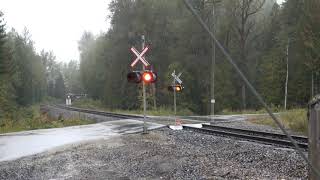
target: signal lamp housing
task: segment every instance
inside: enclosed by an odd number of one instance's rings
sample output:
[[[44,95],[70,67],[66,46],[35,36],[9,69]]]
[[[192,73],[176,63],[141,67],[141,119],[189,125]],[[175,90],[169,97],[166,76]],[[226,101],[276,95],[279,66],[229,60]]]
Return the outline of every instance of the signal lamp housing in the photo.
[[[141,74],[141,72],[137,71],[132,71],[134,72],[130,72],[127,74],[127,78],[128,82],[133,83],[140,83],[142,79]]]
[[[168,90],[174,92],[172,91],[180,92],[185,88],[180,84],[176,84],[178,85],[172,85],[168,86]]]

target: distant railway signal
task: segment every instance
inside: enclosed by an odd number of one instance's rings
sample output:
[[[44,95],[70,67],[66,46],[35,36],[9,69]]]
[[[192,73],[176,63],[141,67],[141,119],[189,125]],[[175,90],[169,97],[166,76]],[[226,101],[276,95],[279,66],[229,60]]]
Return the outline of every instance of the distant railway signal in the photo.
[[[178,85],[172,85],[168,86],[168,90],[172,92],[176,91],[174,92],[180,92],[185,88],[180,84],[176,84]]]
[[[175,69],[171,75],[173,78],[173,80],[172,85],[168,86],[168,90],[173,92],[174,96],[174,115],[176,118],[176,94],[177,92],[181,92],[184,88],[182,85],[182,79],[181,81],[180,77],[182,74],[183,73],[178,73],[180,74],[176,75]],[[182,124],[178,121],[179,120],[175,118],[176,125]]]
[[[71,98],[71,96],[69,94],[66,98],[66,105],[68,106],[72,105]]]
[[[180,92],[185,88],[182,85],[182,79],[181,81],[180,77],[182,74],[183,73],[179,73],[177,76],[175,73],[175,69],[171,75],[173,77],[173,81],[172,85],[168,86],[168,90],[174,92]]]

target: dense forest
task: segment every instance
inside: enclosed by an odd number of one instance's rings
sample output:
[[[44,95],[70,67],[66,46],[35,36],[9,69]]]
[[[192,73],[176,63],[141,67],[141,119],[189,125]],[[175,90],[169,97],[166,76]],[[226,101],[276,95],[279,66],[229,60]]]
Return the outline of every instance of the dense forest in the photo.
[[[82,91],[81,87],[77,87],[79,79],[73,77],[79,77],[79,66],[77,61],[71,61],[65,64],[57,62],[56,58],[52,52],[47,52],[43,50],[39,53],[36,52],[33,41],[31,37],[31,33],[25,28],[21,34],[12,29],[10,30],[6,29],[6,22],[0,10],[0,120],[5,119],[17,120],[17,112],[20,108],[25,107],[42,102],[50,97],[53,97],[59,99],[64,99],[67,91],[73,91],[77,92]]]
[[[129,64],[135,58],[129,50],[131,46],[141,49],[140,35],[145,35],[147,44],[152,49],[147,53],[146,58],[157,72],[159,80],[156,84],[147,86],[149,107],[154,108],[161,106],[171,107],[172,101],[172,94],[167,91],[167,86],[172,82],[170,74],[174,69],[178,72],[183,72],[182,78],[185,86],[184,92],[178,95],[178,103],[181,108],[186,108],[196,113],[203,114],[210,114],[210,102],[212,90],[213,50],[212,44],[207,33],[201,28],[181,1],[163,0],[113,0],[109,6],[111,13],[111,27],[107,32],[96,37],[88,31],[84,33],[79,43],[80,57],[80,74],[84,89],[92,98],[103,101],[106,106],[110,108],[135,109],[141,107],[141,86],[127,83],[125,74],[131,71]],[[287,67],[289,61],[287,100],[288,108],[297,107],[305,107],[310,98],[319,91],[320,23],[319,2],[314,0],[307,1],[295,0],[289,0],[280,5],[271,0],[223,0],[192,0],[192,4],[231,55],[250,81],[264,97],[268,103],[274,107],[284,108]],[[220,51],[216,49],[215,54],[214,78],[215,82],[214,89],[216,102],[215,107],[216,112],[226,109],[238,110],[245,109],[257,109],[261,108],[253,96],[247,89]]]
[[[84,32],[79,42],[80,61],[73,60],[68,63],[58,63],[52,51],[36,52],[31,36],[26,28],[22,33],[6,29],[6,24],[1,12],[0,17],[0,116],[7,116],[12,115],[16,108],[40,102],[49,96],[63,99],[68,92],[77,93],[87,93],[90,98],[101,101],[105,107],[112,109],[127,109],[131,110],[141,108],[141,85],[127,83],[126,74],[131,71],[130,62],[135,58],[129,49],[133,46],[141,50],[141,35],[145,35],[147,44],[150,48],[146,55],[146,59],[151,63],[158,76],[157,83],[147,86],[148,109],[156,109],[160,107],[172,108],[172,93],[167,91],[167,86],[171,84],[172,80],[171,74],[173,70],[183,73],[181,78],[184,83],[184,91],[178,94],[178,105],[180,109],[186,109],[198,114],[209,114],[211,107],[210,101],[214,90],[215,102],[215,111],[219,112],[225,109],[235,110],[252,109],[260,109],[260,106],[222,54],[212,43],[208,35],[198,24],[196,20],[181,1],[163,0],[114,0],[107,6],[110,13],[110,28],[103,33],[96,36],[89,32]],[[288,0],[280,5],[274,0],[191,0],[193,6],[215,34],[219,40],[235,60],[237,64],[255,87],[263,96],[268,104],[276,108],[284,108],[286,85],[287,79],[287,108],[305,107],[310,98],[319,92],[320,48],[320,20],[319,1],[313,0],[306,1],[296,0]],[[213,75],[215,83],[213,87]]]

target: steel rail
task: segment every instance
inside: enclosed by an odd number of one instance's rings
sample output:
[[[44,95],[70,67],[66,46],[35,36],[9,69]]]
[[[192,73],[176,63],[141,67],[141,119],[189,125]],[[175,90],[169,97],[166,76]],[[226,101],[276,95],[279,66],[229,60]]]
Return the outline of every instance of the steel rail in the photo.
[[[244,129],[228,127],[220,126],[211,125],[203,124],[203,128],[210,129],[224,130],[225,131],[235,132],[249,134],[253,134],[266,137],[266,136],[271,137],[275,137],[279,139],[287,139],[287,137],[285,134],[275,133],[260,131]],[[297,141],[299,142],[308,143],[308,138],[304,136],[292,136],[294,135],[290,136]]]
[[[134,115],[124,114],[114,113],[102,111],[93,110],[89,109],[78,108],[65,106],[61,105],[52,105],[52,106],[63,109],[68,110],[80,112],[91,114],[106,116],[110,117],[114,117],[124,119],[136,118],[135,119],[139,118],[143,118],[142,116]]]
[[[197,132],[209,134],[215,134],[233,137],[244,139],[257,142],[261,142],[269,144],[278,145],[288,147],[294,147],[292,143],[290,141],[277,138],[267,137],[265,137],[257,135],[242,133],[233,132],[221,130],[212,129],[208,128],[199,128],[188,126],[183,126],[183,129],[190,130]],[[308,144],[306,143],[301,142],[297,142],[298,146],[303,149],[308,149]]]

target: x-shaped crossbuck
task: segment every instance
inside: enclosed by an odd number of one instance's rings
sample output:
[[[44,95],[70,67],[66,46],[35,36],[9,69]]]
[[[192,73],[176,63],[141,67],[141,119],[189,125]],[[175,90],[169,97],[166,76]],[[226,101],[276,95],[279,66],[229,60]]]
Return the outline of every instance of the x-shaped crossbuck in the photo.
[[[178,75],[175,74],[175,70],[171,75],[172,75],[173,78],[174,76],[175,81],[176,81],[180,84],[182,83],[182,79],[181,81],[180,77],[182,74],[183,73],[179,73]]]
[[[133,62],[132,61],[131,67],[134,67],[138,61],[140,61],[145,65],[143,66],[148,66],[150,65],[148,61],[144,58],[144,55],[148,50],[150,48],[146,47],[145,47],[141,53],[133,47],[130,49],[137,57]]]

